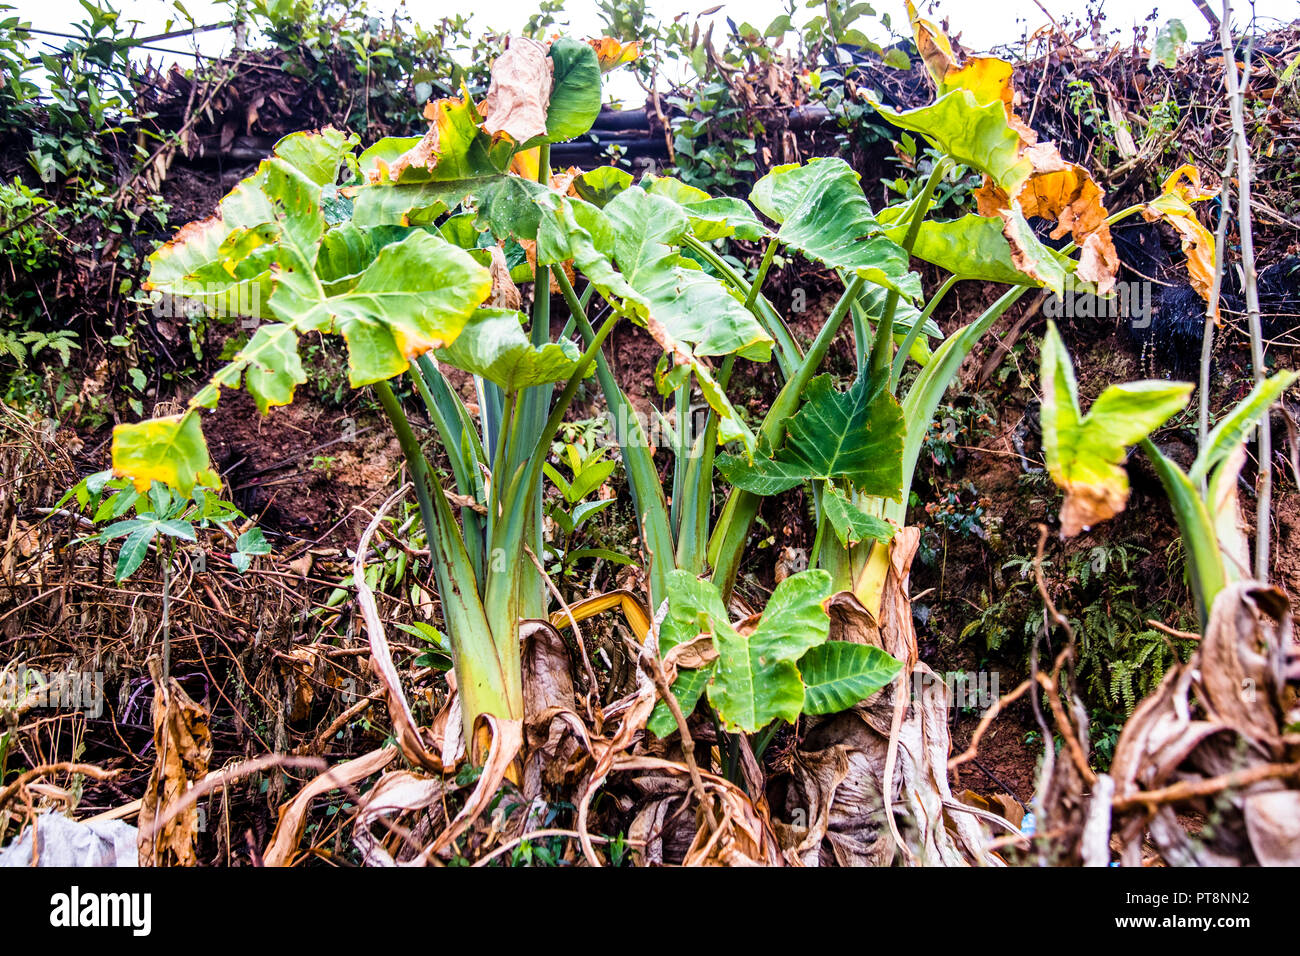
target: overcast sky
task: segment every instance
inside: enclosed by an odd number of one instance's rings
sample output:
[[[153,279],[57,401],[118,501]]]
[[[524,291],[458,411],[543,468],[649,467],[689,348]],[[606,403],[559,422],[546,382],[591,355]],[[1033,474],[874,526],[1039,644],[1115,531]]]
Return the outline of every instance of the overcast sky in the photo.
[[[951,30],[968,49],[985,50],[999,44],[1012,44],[1049,21],[1034,0],[994,0],[980,3],[969,0],[934,0],[925,15],[934,20],[949,18]],[[490,0],[486,3],[447,3],[428,0],[367,0],[370,13],[385,17],[398,8],[417,21],[433,21],[456,10],[487,9],[473,14],[472,25],[504,32],[518,29],[536,9],[536,0]],[[1091,0],[1105,12],[1106,25],[1128,37],[1133,26],[1146,20],[1155,9],[1157,24],[1175,17],[1183,21],[1193,42],[1209,36],[1208,24],[1191,0]],[[77,0],[0,0],[14,5],[16,13],[37,28],[64,32],[84,14]],[[116,0],[126,19],[140,21],[137,36],[164,32],[176,14],[165,0]],[[787,8],[785,0],[745,0],[723,4],[709,19],[723,21],[727,16],[762,27]],[[595,4],[584,0],[569,0],[564,14],[573,35],[597,35],[601,25]],[[1300,0],[1255,0],[1254,13],[1264,26],[1300,18]],[[663,21],[683,13],[694,19],[700,11],[717,6],[717,0],[647,0],[647,7]],[[168,40],[167,46],[218,55],[232,43],[228,30],[195,37]],[[229,8],[212,0],[183,0],[186,8],[200,24],[221,21]],[[1041,0],[1043,6],[1062,24],[1084,13],[1088,0]],[[876,0],[876,11],[892,13],[896,30],[905,25],[903,0]],[[1242,0],[1233,3],[1234,21],[1240,26],[1249,22],[1252,6]],[[633,98],[634,84],[626,92],[615,85],[614,94]],[[154,52],[152,57],[166,61],[176,57]],[[1218,12],[1223,0],[1209,0],[1211,7]],[[874,33],[877,40],[889,39],[882,31]],[[806,0],[796,0],[802,11]],[[57,46],[61,40],[46,38]]]

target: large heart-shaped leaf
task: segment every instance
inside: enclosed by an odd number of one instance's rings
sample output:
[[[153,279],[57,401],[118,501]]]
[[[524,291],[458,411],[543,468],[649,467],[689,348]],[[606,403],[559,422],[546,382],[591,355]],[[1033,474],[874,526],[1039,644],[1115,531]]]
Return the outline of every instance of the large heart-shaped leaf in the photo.
[[[756,183],[749,198],[755,207],[781,225],[776,237],[782,242],[831,267],[856,273],[869,282],[896,290],[909,300],[922,296],[920,277],[909,270],[908,256],[899,244],[884,236],[860,187],[858,174],[840,158],[811,159],[807,164],[778,166]]]
[[[1138,443],[1185,405],[1192,389],[1191,384],[1151,381],[1111,385],[1097,398],[1086,416],[1081,414],[1072,363],[1054,323],[1050,322],[1043,344],[1041,378],[1043,393],[1041,417],[1044,450],[1048,472],[1066,494],[1061,510],[1062,536],[1069,537],[1124,510],[1130,490],[1124,465],[1127,447]]]
[[[905,426],[901,408],[882,379],[864,373],[843,393],[834,390],[829,374],[817,377],[809,385],[804,403],[788,423],[785,444],[771,457],[755,459],[752,464],[735,455],[720,455],[717,468],[732,484],[759,495],[774,495],[811,479],[844,481],[863,494],[894,499],[901,497],[902,481],[901,464]]]
[[[615,257],[621,272],[646,306],[650,322],[660,324],[673,341],[688,344],[694,354],[708,356],[737,355],[759,361],[770,359],[772,340],[736,294],[677,251],[690,228],[688,216],[677,203],[634,186],[621,193],[606,206],[604,212],[616,229]]]
[[[602,95],[600,64],[595,50],[587,44],[570,38],[559,38],[551,44],[549,55],[553,63],[552,87],[547,111],[545,141],[553,143],[573,139],[586,133],[592,126],[600,112]]]

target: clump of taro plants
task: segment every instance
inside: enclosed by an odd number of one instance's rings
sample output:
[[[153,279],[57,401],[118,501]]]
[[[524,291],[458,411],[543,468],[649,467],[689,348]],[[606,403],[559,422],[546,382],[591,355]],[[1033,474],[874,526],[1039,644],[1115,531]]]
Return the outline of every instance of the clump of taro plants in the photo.
[[[622,603],[638,635],[656,634],[660,656],[703,637],[702,650],[677,669],[673,691],[687,717],[704,700],[725,733],[768,733],[804,714],[828,714],[854,706],[896,678],[903,665],[875,646],[834,639],[828,605],[848,599],[878,617],[918,453],[930,421],[962,358],[1027,289],[1085,288],[1105,295],[1118,268],[1108,226],[1144,206],[1109,215],[1088,173],[1036,139],[1014,113],[1010,64],[990,57],[959,62],[940,31],[917,19],[916,37],[938,91],[934,103],[904,113],[876,107],[892,124],[926,138],[942,156],[915,199],[873,211],[848,164],[831,158],[773,169],[743,198],[712,196],[669,177],[634,177],[619,168],[552,171],[549,145],[584,134],[600,111],[602,67],[628,58],[618,43],[514,39],[495,63],[486,99],[452,98],[429,104],[430,131],[422,137],[383,139],[367,148],[336,130],[294,134],[224,199],[217,217],[189,225],[151,257],[150,288],[266,321],[180,414],[116,428],[112,467],[144,489],[155,479],[183,491],[216,483],[201,423],[226,388],[247,388],[261,411],[289,403],[306,376],[298,351],[302,334],[342,335],[352,386],[373,389],[401,443],[428,539],[469,740],[485,714],[499,721],[523,720],[520,625],[549,617],[548,584],[534,559],[544,555],[543,469],[551,444],[581,383],[594,374],[614,422],[639,525],[648,607],[608,594],[577,603],[556,619],[559,627]],[[762,498],[803,485],[810,489],[818,523],[811,569],[783,580],[759,614],[733,624],[731,594]],[[673,466],[665,489],[645,434],[601,349],[613,329],[624,320],[642,327],[663,350],[654,383],[671,404]],[[803,350],[761,289],[778,250],[832,268],[843,282],[843,292],[810,346]],[[785,384],[755,431],[732,406],[727,389],[736,361],[775,362]],[[944,338],[930,315],[957,282],[967,279],[1005,283],[1008,292],[973,321]],[[984,173],[978,213],[943,221],[930,216],[935,188],[953,162]],[[833,338],[848,321],[857,340],[857,374],[843,392],[819,371]],[[754,275],[742,275],[722,253],[731,238],[766,243]],[[419,435],[389,382],[406,374],[433,428]],[[473,374],[479,401],[473,415],[443,374],[448,365]],[[446,494],[424,445],[432,437],[450,461],[454,494]],[[910,263],[913,257],[942,268],[947,278],[928,293]],[[1030,228],[1031,218],[1053,220],[1064,247],[1051,249]],[[649,724],[662,737],[677,726],[662,702]],[[552,338],[552,288],[564,302],[565,324]],[[719,476],[730,486],[724,507],[713,515],[712,492]],[[524,315],[515,281],[533,282],[531,312]],[[702,428],[689,415],[693,404],[708,407]],[[909,361],[920,369],[902,388]]]

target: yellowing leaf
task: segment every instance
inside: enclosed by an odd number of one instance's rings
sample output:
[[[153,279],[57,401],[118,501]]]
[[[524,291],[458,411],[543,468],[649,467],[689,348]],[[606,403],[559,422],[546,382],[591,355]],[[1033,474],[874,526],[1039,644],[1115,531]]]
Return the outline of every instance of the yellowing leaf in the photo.
[[[608,72],[624,64],[635,60],[641,52],[641,41],[636,41],[624,44],[614,38],[606,36],[598,39],[591,39],[587,41],[595,51],[602,72]]]
[[[1123,511],[1130,493],[1124,464],[1128,447],[1140,442],[1186,404],[1193,387],[1187,383],[1148,381],[1111,385],[1097,398],[1086,416],[1081,414],[1072,363],[1054,323],[1050,321],[1042,349],[1041,381],[1043,392],[1041,419],[1046,468],[1056,484],[1067,493],[1061,510],[1062,536],[1068,538]]]
[[[1187,268],[1191,285],[1204,299],[1209,300],[1215,268],[1215,247],[1214,236],[1197,218],[1191,203],[1214,196],[1214,191],[1201,185],[1199,171],[1188,163],[1180,167],[1168,177],[1159,196],[1144,206],[1143,215],[1147,221],[1163,220],[1170,224],[1180,236],[1182,250],[1187,257]]]
[[[118,424],[113,431],[111,451],[114,476],[129,478],[139,492],[144,492],[156,480],[189,495],[196,484],[212,488],[220,487],[220,477],[210,468],[210,460],[197,412],[190,411],[180,415],[158,418],[132,424]]]
[[[920,18],[914,4],[908,0],[906,7],[916,43],[922,59],[935,82],[941,85],[950,70],[956,67],[957,57],[946,34],[937,26],[929,21]]]

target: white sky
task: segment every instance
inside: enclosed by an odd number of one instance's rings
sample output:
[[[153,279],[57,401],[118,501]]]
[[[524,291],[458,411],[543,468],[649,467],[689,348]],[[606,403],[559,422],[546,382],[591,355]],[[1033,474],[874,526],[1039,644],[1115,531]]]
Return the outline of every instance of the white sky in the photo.
[[[990,3],[967,0],[938,0],[920,5],[925,16],[935,21],[948,17],[951,31],[970,50],[985,50],[995,45],[1016,43],[1024,33],[1046,25],[1048,20],[1034,0],[994,0]],[[491,0],[487,3],[438,4],[429,0],[367,0],[371,14],[386,17],[399,6],[415,21],[432,21],[450,13],[484,7],[491,12],[473,14],[472,26],[504,32],[518,29],[536,9],[536,0]],[[1160,25],[1170,18],[1182,19],[1193,42],[1208,37],[1209,25],[1191,0],[1091,0],[1104,11],[1107,28],[1121,30],[1121,39],[1130,36],[1133,25],[1144,22],[1154,8]],[[77,0],[3,0],[15,6],[14,13],[36,28],[65,32],[84,15]],[[165,32],[175,14],[167,0],[115,0],[125,19],[141,21],[137,36]],[[733,0],[709,17],[725,28],[725,17],[763,27],[787,8],[785,0]],[[588,0],[570,0],[563,15],[573,36],[597,35],[601,25],[596,5]],[[717,0],[648,0],[647,7],[663,21],[682,13],[694,20],[700,11],[717,6]],[[1300,18],[1300,0],[1255,0],[1254,12],[1264,26]],[[233,39],[227,30],[194,37],[168,40],[165,46],[215,55],[224,52]],[[200,25],[220,21],[228,15],[228,8],[214,0],[183,0],[185,7]],[[1041,0],[1043,6],[1062,24],[1084,12],[1089,0]],[[876,13],[891,12],[895,30],[906,29],[903,0],[876,0]],[[641,96],[628,77],[618,84],[615,73],[612,93],[633,101]],[[1249,21],[1251,5],[1243,0],[1235,0],[1233,20],[1241,27]],[[153,52],[154,62],[180,58]],[[1219,12],[1223,0],[1209,0],[1210,6]],[[881,31],[873,36],[882,41],[890,39]],[[802,11],[807,0],[796,0]],[[45,38],[58,46],[60,39]]]

